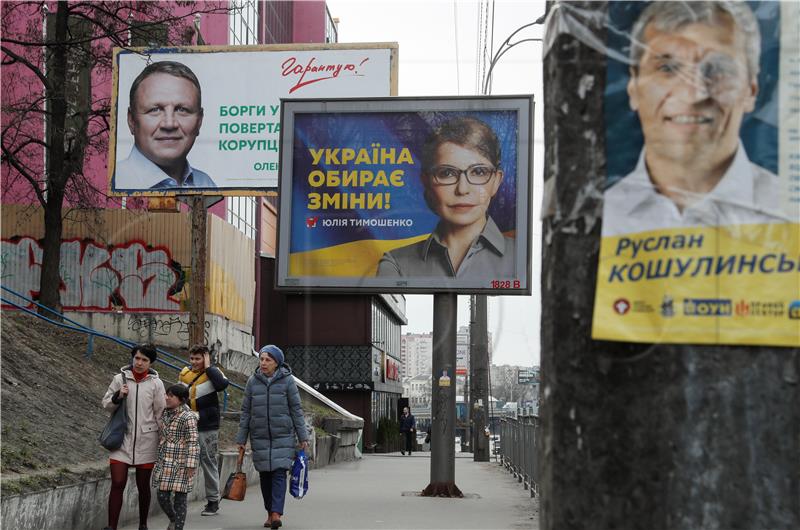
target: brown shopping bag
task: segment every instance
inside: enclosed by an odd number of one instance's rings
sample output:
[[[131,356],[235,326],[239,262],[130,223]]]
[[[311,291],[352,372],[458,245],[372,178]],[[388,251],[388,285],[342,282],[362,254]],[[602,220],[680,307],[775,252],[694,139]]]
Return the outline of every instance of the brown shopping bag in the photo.
[[[243,501],[245,497],[247,482],[247,477],[246,473],[242,472],[242,467],[244,455],[244,449],[240,448],[235,472],[230,474],[225,485],[222,497],[225,499],[237,501]]]

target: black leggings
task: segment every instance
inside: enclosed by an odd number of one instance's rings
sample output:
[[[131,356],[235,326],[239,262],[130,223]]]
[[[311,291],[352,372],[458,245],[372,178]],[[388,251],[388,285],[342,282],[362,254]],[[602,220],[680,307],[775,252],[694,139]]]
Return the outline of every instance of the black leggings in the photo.
[[[406,451],[410,454],[412,453],[412,449],[416,443],[414,431],[403,431],[404,441],[404,446]]]
[[[115,463],[110,464],[111,472],[111,488],[108,503],[108,525],[113,529],[117,528],[123,501],[123,494],[127,482],[129,465],[124,463]],[[146,528],[151,497],[150,488],[150,480],[152,472],[152,468],[149,469],[138,467],[136,469],[136,481],[138,493],[139,507],[139,525]]]
[[[157,499],[162,509],[170,520],[174,525],[174,530],[183,530],[187,512],[187,493],[183,492],[174,492],[174,504],[171,499],[173,491],[157,490]]]

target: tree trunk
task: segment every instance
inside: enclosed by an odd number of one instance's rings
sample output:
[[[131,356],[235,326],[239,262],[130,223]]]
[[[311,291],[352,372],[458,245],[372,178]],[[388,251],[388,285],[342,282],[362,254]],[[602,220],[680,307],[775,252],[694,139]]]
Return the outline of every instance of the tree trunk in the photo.
[[[704,346],[599,342],[590,339],[600,237],[599,201],[576,208],[576,201],[603,187],[606,160],[604,102],[606,56],[563,33],[554,42],[544,61],[545,98],[546,180],[554,179],[554,208],[544,223],[542,279],[542,437],[538,457],[541,463],[542,529],[624,528],[645,530],[670,528],[759,529],[797,528],[800,524],[800,391],[797,349],[735,346]],[[602,21],[606,3],[573,2],[579,9],[595,12]],[[576,86],[594,86],[580,95]],[[571,212],[564,218],[557,212]]]
[[[46,41],[52,45],[49,49],[53,54],[52,67],[47,74],[49,86],[45,89],[50,112],[48,148],[46,202],[44,206],[45,230],[44,236],[39,299],[40,303],[57,311],[61,311],[60,296],[60,249],[63,223],[62,212],[65,189],[71,170],[65,163],[64,136],[67,110],[66,97],[66,84],[67,50],[66,46],[68,23],[68,7],[66,1],[58,1],[54,36],[48,35]],[[41,313],[49,313],[41,309]]]

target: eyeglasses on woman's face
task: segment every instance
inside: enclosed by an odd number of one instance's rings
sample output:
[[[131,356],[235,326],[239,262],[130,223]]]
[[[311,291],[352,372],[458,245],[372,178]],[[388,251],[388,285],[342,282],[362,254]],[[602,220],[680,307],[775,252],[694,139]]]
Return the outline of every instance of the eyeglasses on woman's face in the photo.
[[[441,186],[448,186],[457,184],[462,174],[464,175],[469,183],[475,185],[484,185],[489,182],[497,171],[497,169],[491,166],[482,164],[474,164],[463,170],[449,165],[441,165],[433,167],[430,172],[434,183]]]

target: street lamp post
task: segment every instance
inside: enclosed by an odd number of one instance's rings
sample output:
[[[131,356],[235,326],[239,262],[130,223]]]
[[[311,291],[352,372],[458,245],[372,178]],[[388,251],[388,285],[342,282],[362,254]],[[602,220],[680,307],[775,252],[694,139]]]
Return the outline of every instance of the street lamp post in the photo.
[[[520,44],[527,42],[541,42],[542,38],[528,38],[517,41],[513,43],[510,42],[515,35],[524,29],[535,25],[539,25],[544,23],[546,15],[541,15],[537,20],[519,27],[507,37],[493,57],[490,64],[484,80],[482,94],[487,96],[490,92],[491,77],[493,69],[501,57],[512,48]]]

